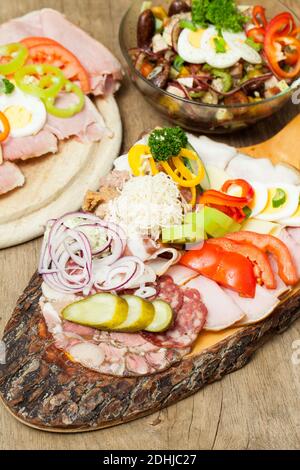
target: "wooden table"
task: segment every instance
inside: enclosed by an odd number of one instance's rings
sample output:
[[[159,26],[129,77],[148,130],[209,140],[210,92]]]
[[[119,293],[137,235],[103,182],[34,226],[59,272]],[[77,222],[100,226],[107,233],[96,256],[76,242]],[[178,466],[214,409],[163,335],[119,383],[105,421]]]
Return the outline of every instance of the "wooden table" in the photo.
[[[114,428],[90,433],[71,435],[51,434],[34,430],[19,423],[1,407],[0,412],[0,449],[7,449],[198,449],[299,449],[300,435],[300,414],[299,405],[300,383],[300,367],[292,364],[293,342],[300,338],[300,321],[284,334],[275,338],[259,351],[247,367],[204,389],[194,396],[151,416]],[[69,19],[78,24],[110,48],[121,59],[118,43],[118,29],[121,16],[131,0],[21,0],[1,1],[1,22],[41,7],[53,7],[65,13]],[[0,273],[1,333],[21,292],[36,268],[41,240],[36,240],[26,244],[0,252]],[[164,123],[155,111],[147,106],[137,91],[125,80],[122,88],[117,97],[121,110],[124,128],[124,148],[131,144],[143,130]],[[257,142],[275,133],[298,112],[299,108],[290,104],[274,117],[242,133],[222,139],[236,145]],[[300,14],[299,0],[285,1]]]

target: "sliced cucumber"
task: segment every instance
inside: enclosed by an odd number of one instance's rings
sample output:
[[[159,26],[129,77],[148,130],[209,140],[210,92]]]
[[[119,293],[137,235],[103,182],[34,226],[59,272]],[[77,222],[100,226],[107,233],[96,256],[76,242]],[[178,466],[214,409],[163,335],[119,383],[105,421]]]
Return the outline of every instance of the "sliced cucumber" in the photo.
[[[145,329],[146,331],[151,332],[162,332],[168,329],[171,324],[173,320],[173,313],[172,309],[169,304],[161,300],[154,300],[152,303],[155,310],[155,314],[153,320]]]
[[[128,315],[128,310],[129,310],[127,302],[122,298],[109,293],[99,293],[82,300],[73,303],[64,308],[62,315],[64,319],[76,323],[101,329],[114,329],[125,321]]]
[[[126,318],[123,323],[114,328],[115,331],[130,332],[134,332],[144,330],[153,320],[155,312],[154,306],[149,302],[137,296],[131,295],[125,295],[121,297],[128,305],[128,313]]]

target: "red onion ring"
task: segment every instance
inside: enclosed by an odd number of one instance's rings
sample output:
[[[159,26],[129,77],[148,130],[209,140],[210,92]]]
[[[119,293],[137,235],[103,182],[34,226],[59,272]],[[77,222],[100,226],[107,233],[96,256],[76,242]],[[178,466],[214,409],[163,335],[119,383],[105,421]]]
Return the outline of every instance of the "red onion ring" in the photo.
[[[39,265],[39,273],[43,276],[43,280],[52,288],[63,293],[77,293],[85,291],[89,294],[94,284],[92,268],[93,256],[100,253],[111,247],[112,254],[102,259],[96,261],[104,266],[110,266],[117,262],[122,255],[126,246],[126,236],[124,230],[120,227],[113,223],[104,221],[93,215],[80,212],[75,212],[66,214],[56,220],[51,220],[49,233],[45,235],[42,247]],[[93,253],[88,237],[80,228],[85,226],[98,227],[104,229],[108,238],[106,243]],[[73,228],[69,228],[65,223],[71,218],[80,218],[79,223]],[[138,268],[138,263],[134,263],[134,275]],[[129,281],[128,275],[125,283]]]

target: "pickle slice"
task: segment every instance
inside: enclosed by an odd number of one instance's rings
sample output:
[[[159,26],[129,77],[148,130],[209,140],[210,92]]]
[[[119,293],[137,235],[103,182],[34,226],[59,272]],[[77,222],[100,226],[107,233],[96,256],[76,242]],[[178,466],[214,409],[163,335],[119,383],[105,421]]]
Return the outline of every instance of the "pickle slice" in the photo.
[[[131,295],[125,295],[121,298],[127,302],[129,308],[127,317],[125,321],[121,324],[114,328],[115,331],[130,332],[135,332],[143,330],[151,323],[153,319],[155,314],[155,310],[153,304],[137,296]]]
[[[62,312],[63,318],[69,321],[96,328],[105,330],[108,329],[114,329],[126,320],[128,312],[128,305],[125,299],[109,293],[99,293],[82,300],[73,303],[64,308]]]
[[[155,314],[153,320],[145,329],[146,331],[151,332],[162,332],[168,329],[172,323],[173,319],[173,313],[172,309],[168,303],[161,300],[154,300],[152,303],[155,310]]]

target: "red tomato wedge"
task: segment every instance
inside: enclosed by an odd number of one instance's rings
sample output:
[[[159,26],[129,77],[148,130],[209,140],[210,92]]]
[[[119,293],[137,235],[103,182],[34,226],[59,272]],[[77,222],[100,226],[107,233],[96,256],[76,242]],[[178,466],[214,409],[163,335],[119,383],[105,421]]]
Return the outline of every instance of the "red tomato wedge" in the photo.
[[[55,41],[49,38],[37,37],[24,38],[21,42],[29,49],[29,54],[28,63],[38,64],[42,64],[46,63],[60,68],[69,80],[79,81],[82,91],[86,94],[90,92],[90,81],[88,73],[79,61],[74,54]]]
[[[278,273],[282,280],[288,285],[295,285],[298,281],[298,275],[291,255],[286,245],[280,240],[274,236],[255,233],[247,231],[242,231],[226,235],[226,238],[240,242],[248,243],[258,248],[265,253],[268,252],[275,256],[278,266]]]
[[[259,283],[261,282],[269,289],[276,289],[276,281],[268,258],[265,253],[255,246],[248,243],[234,241],[227,238],[217,238],[208,240],[207,243],[215,245],[220,247],[226,251],[231,252],[239,253],[249,259],[252,263],[254,267],[254,271],[257,279]]]
[[[205,243],[200,250],[192,250],[185,253],[181,258],[179,263],[213,280],[223,286],[234,290],[244,297],[252,298],[255,296],[256,280],[252,263],[245,257],[238,253],[228,252],[216,245]]]

